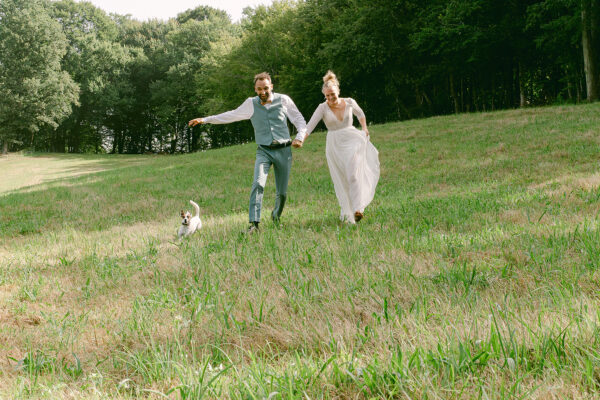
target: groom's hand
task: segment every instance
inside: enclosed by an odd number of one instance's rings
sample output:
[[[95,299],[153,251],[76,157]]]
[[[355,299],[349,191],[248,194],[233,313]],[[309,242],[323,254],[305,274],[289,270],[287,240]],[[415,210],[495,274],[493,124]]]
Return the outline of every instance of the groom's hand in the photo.
[[[188,125],[191,127],[195,126],[199,124],[204,124],[205,122],[203,118],[195,118],[197,119],[193,119],[188,122]]]
[[[292,142],[292,147],[297,148],[301,148],[303,146],[303,142],[299,140],[295,139]]]

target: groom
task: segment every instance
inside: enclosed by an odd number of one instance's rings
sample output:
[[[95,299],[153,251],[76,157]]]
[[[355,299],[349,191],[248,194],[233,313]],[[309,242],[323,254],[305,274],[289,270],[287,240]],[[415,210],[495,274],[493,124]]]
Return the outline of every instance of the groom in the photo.
[[[287,124],[287,118],[296,126],[298,133],[303,135],[306,130],[306,122],[290,97],[286,95],[273,92],[273,85],[269,74],[264,72],[254,76],[254,89],[258,96],[246,99],[237,109],[212,116],[190,120],[189,126],[206,123],[217,124],[223,124],[250,119],[254,129],[257,148],[253,182],[250,196],[248,233],[258,232],[261,213],[263,194],[269,170],[272,164],[275,172],[276,196],[275,206],[272,212],[272,219],[278,223],[286,201],[288,183],[292,160],[291,146],[292,142]]]

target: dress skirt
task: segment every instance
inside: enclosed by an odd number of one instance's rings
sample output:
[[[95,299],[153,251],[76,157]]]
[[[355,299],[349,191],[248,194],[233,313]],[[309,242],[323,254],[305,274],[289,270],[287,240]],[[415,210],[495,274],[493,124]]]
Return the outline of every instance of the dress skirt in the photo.
[[[380,167],[377,150],[372,144],[364,131],[351,127],[328,131],[326,141],[326,157],[335,191],[341,210],[340,219],[350,223],[355,223],[354,215],[355,211],[363,212],[366,206],[373,200],[380,173]]]

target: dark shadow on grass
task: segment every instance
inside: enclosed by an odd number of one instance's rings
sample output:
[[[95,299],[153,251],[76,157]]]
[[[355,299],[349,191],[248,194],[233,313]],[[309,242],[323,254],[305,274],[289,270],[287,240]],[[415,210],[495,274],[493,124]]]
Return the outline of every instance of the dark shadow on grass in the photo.
[[[37,190],[43,191],[50,187],[60,184],[71,184],[79,178],[86,178],[92,174],[107,171],[136,166],[144,163],[145,159],[139,156],[105,155],[107,156],[72,154],[37,153],[26,154],[28,160],[34,163],[36,159],[49,159],[57,162],[72,161],[78,161],[87,162],[81,164],[69,166],[59,169],[53,170],[50,165],[47,172],[38,173],[39,182],[35,184],[17,187],[17,188],[0,193],[0,197],[21,192],[29,192]],[[47,175],[63,175],[59,177],[43,178]]]
[[[169,157],[162,155],[139,155],[129,154],[125,155],[121,154],[105,154],[101,155],[85,154],[73,154],[67,153],[63,154],[59,153],[26,153],[25,156],[36,159],[52,159],[58,161],[70,160],[93,161],[108,167],[121,165],[125,162],[144,162],[148,159]]]

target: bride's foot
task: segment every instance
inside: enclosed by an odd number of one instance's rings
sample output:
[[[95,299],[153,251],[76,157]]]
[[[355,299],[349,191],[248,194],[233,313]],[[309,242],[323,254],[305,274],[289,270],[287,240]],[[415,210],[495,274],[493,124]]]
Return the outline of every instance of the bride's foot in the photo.
[[[354,214],[354,216],[355,222],[359,222],[364,216],[364,214],[362,212],[358,211],[357,210]]]

